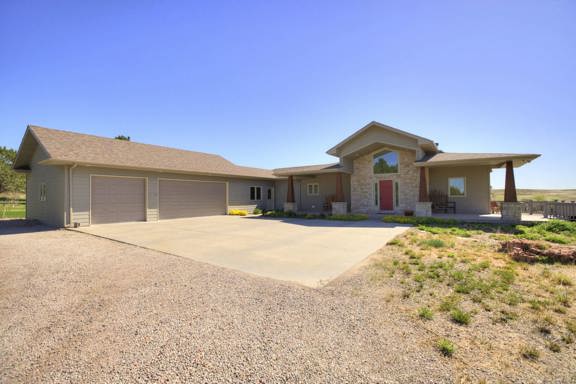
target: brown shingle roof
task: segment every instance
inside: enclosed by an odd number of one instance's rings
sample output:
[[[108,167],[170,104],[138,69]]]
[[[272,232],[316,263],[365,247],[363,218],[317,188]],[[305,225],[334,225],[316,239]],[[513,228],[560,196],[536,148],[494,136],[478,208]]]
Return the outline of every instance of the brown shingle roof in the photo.
[[[339,163],[332,163],[328,164],[324,164],[301,166],[296,167],[278,168],[273,170],[274,174],[281,176],[297,175],[301,175],[319,173],[345,172],[344,171]]]
[[[271,170],[238,166],[218,155],[126,141],[35,126],[29,126],[29,129],[49,155],[49,160],[53,162],[72,163],[130,168],[205,174],[263,178],[276,178]]]
[[[539,154],[488,153],[454,153],[438,152],[440,153],[433,154],[417,162],[416,165],[429,166],[449,164],[464,164],[466,163],[475,164],[498,165],[507,161],[513,161],[515,166],[519,166],[540,156]]]

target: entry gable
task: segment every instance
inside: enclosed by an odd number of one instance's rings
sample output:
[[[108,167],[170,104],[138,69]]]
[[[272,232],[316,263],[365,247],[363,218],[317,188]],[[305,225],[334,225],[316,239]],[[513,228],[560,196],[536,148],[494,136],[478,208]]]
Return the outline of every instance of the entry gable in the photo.
[[[431,140],[376,122],[372,122],[367,125],[327,151],[328,154],[342,158],[348,157],[352,155],[357,156],[371,152],[379,148],[383,147],[403,149],[426,152],[437,152],[436,144]]]

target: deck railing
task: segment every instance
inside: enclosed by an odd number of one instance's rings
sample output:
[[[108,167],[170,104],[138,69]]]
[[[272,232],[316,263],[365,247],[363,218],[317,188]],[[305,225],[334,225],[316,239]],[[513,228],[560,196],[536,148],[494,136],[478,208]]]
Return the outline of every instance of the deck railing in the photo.
[[[553,218],[574,221],[576,221],[576,202],[574,201],[569,202],[547,201],[522,201],[521,204],[523,213],[534,214],[542,214],[546,218]]]

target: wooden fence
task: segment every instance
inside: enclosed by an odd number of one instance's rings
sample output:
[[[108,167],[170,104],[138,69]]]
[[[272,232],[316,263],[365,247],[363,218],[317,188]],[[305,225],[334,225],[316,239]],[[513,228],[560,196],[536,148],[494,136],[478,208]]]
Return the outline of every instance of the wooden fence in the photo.
[[[522,201],[522,212],[530,214],[542,214],[546,218],[553,218],[574,221],[576,221],[576,202],[572,201],[573,202],[528,201]]]

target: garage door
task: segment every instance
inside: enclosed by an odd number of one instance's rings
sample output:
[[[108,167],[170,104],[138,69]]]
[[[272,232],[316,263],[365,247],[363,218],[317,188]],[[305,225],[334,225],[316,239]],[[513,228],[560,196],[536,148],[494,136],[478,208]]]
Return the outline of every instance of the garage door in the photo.
[[[160,219],[170,219],[190,217],[218,215],[226,214],[226,184],[222,182],[211,182],[172,180],[161,180],[159,182],[159,215]]]
[[[146,183],[144,178],[113,177],[97,176],[92,176],[91,181],[91,223],[96,224],[137,221],[146,221],[146,196],[145,189]]]

